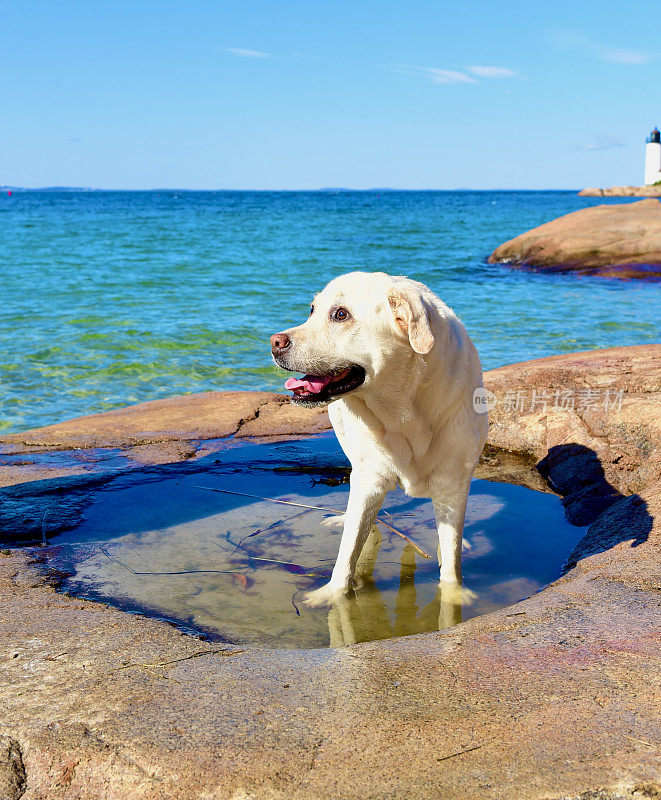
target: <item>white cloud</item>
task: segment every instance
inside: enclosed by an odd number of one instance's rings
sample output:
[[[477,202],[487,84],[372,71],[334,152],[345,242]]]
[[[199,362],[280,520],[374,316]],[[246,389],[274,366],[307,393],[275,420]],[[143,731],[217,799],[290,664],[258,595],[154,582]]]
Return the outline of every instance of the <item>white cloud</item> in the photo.
[[[457,84],[474,84],[479,82],[476,79],[462,72],[451,70],[408,65],[395,65],[394,70],[408,74],[420,75],[428,78],[435,83],[448,85]]]
[[[579,50],[595,56],[604,61],[615,63],[634,65],[644,65],[655,59],[656,55],[639,50],[616,48],[597,42],[575,31],[556,31],[551,34],[551,39],[556,46],[562,49]]]
[[[578,148],[578,149],[587,151],[604,150],[617,148],[625,146],[625,142],[622,138],[609,134],[598,134],[587,144]]]
[[[429,68],[420,68],[430,77],[433,82],[443,84],[454,84],[477,83],[477,81],[464,73],[457,71],[443,69]]]
[[[612,48],[599,45],[598,52],[603,60],[616,63],[640,65],[646,64],[653,60],[654,56],[644,52],[640,51]]]
[[[496,79],[504,78],[519,77],[517,72],[509,68],[492,66],[469,66],[465,68],[473,74],[483,78]]]
[[[270,54],[261,51],[245,49],[241,48],[228,48],[222,48],[227,52],[238,57],[249,58],[255,58],[264,59],[271,58]]]

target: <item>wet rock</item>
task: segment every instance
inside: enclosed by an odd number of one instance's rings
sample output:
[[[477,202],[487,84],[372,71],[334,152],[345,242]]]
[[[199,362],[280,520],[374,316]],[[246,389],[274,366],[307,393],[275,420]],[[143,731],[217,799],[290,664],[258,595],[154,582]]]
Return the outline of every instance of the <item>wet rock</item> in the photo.
[[[534,268],[546,271],[570,271],[607,277],[653,279],[661,279],[661,202],[649,199],[629,204],[595,206],[570,213],[520,235],[496,248],[489,257],[489,262]]]
[[[73,492],[61,495],[56,491],[50,490],[43,494],[34,491],[30,493],[20,492],[13,492],[11,488],[0,489],[0,539],[4,542],[23,542],[46,541],[59,533],[76,527],[83,520],[83,510],[90,498],[88,494],[77,494]]]
[[[165,464],[183,462],[195,457],[197,450],[196,445],[183,441],[167,441],[140,445],[128,446],[121,452],[134,462],[141,464]]]

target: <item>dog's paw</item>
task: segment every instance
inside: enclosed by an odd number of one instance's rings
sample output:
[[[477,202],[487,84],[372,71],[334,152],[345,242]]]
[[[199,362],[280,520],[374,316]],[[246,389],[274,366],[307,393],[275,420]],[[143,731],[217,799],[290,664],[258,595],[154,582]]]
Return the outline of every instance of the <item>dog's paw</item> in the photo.
[[[454,581],[439,581],[439,588],[443,602],[449,602],[465,606],[469,606],[478,599],[478,595],[470,589]]]
[[[348,591],[346,587],[340,587],[328,583],[316,590],[308,592],[303,602],[309,607],[315,607],[330,606],[345,596]]]
[[[345,514],[338,514],[327,517],[321,521],[321,525],[325,527],[342,527],[344,523],[345,518]]]

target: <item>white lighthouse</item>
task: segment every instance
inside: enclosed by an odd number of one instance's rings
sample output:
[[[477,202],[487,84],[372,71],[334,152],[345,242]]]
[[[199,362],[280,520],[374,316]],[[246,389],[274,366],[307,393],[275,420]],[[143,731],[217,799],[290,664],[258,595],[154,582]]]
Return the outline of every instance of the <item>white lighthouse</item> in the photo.
[[[661,181],[661,134],[656,127],[646,141],[645,173],[644,182],[647,185],[652,185]]]

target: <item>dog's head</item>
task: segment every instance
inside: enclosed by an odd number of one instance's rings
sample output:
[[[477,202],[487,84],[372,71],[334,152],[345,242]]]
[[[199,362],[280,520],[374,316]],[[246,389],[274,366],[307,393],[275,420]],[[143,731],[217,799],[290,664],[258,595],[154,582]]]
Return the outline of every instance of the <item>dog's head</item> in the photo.
[[[294,391],[294,400],[307,404],[325,402],[350,392],[364,390],[383,376],[394,359],[415,354],[427,355],[435,344],[430,321],[431,309],[424,296],[431,293],[424,285],[405,278],[388,276],[384,273],[353,272],[333,279],[313,300],[308,321],[271,336],[271,347],[275,364],[289,371],[305,373],[302,379],[290,378],[284,387]]]

